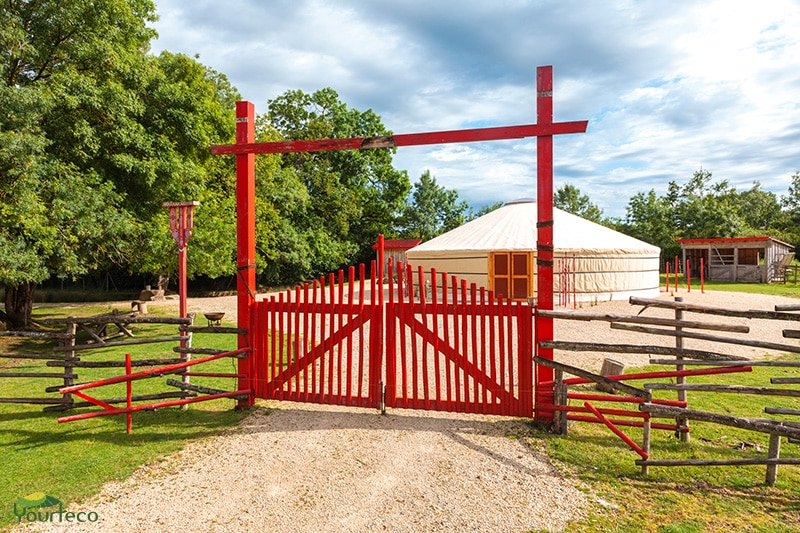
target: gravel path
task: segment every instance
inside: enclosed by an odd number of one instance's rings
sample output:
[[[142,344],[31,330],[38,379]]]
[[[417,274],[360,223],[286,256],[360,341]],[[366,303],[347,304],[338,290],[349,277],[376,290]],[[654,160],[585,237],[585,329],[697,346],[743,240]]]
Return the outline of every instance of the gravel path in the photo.
[[[576,480],[564,478],[539,451],[518,436],[528,433],[523,421],[486,416],[394,410],[384,417],[371,410],[287,403],[267,402],[238,426],[221,435],[191,443],[184,450],[160,462],[143,467],[127,480],[107,484],[99,495],[80,506],[70,506],[70,511],[91,510],[99,514],[99,523],[85,527],[70,527],[68,531],[216,532],[241,531],[487,531],[563,530],[570,519],[580,519],[597,502],[578,489]],[[635,342],[636,334],[611,330],[607,322],[558,321],[555,338],[620,343]],[[772,309],[774,305],[798,300],[720,292],[695,293],[680,293],[686,302],[737,309]],[[691,314],[688,318],[710,322],[745,323],[751,326],[751,337],[782,343],[780,331],[791,325]],[[235,298],[190,299],[189,311],[225,311],[226,319],[235,317]],[[577,312],[635,314],[640,309],[623,302],[606,302]],[[557,353],[556,359],[598,370],[604,356]],[[647,364],[647,357],[615,354],[609,356],[630,365]],[[756,357],[762,355],[751,348],[731,346],[727,353]],[[647,309],[645,316],[674,316],[674,312]],[[686,347],[702,349],[703,342],[686,340]],[[665,338],[663,345],[674,345],[673,338]]]

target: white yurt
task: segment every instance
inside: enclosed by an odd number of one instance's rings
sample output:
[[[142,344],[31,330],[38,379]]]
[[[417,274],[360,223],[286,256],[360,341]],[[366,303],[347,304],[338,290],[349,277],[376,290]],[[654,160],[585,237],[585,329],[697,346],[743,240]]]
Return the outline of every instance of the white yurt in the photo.
[[[422,266],[428,276],[433,268],[438,274],[444,272],[516,300],[524,300],[536,297],[537,204],[531,200],[517,200],[409,250],[406,255],[408,263],[415,268]],[[659,293],[659,248],[554,207],[553,243],[554,247],[554,303],[565,305],[576,302],[594,302],[626,299],[631,296],[657,297]]]

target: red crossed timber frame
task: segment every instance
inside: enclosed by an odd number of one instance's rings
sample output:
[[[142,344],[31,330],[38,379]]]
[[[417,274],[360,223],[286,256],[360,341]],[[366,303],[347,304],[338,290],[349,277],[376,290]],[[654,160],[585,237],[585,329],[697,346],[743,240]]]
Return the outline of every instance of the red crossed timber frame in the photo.
[[[215,145],[210,148],[213,155],[236,154],[237,194],[237,262],[238,326],[249,333],[239,337],[239,348],[248,348],[256,345],[252,336],[252,317],[255,300],[256,275],[255,266],[255,154],[390,148],[405,146],[470,142],[532,137],[537,137],[537,262],[539,272],[537,277],[538,309],[553,310],[553,135],[584,133],[589,121],[553,123],[553,66],[537,67],[537,93],[536,97],[537,123],[527,125],[392,135],[388,136],[255,143],[255,109],[252,103],[243,101],[236,104],[236,143],[229,145]],[[536,365],[536,393],[537,403],[553,404],[553,369]],[[536,314],[535,321],[536,354],[540,357],[553,360],[552,349],[538,348],[538,341],[553,340],[553,319]],[[248,376],[240,379],[238,389],[255,391],[254,356],[239,361],[239,373]],[[553,411],[536,410],[535,418],[545,421],[552,420]],[[252,405],[256,398],[252,391],[243,405]]]

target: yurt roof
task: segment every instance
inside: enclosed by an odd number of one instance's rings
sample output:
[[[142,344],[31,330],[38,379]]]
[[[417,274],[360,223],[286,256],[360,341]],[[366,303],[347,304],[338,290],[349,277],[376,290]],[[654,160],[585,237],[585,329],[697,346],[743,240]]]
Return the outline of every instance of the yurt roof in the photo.
[[[447,252],[460,251],[487,252],[496,250],[519,251],[536,250],[537,232],[537,203],[528,199],[508,203],[491,212],[409,250],[409,256],[423,254],[439,255]],[[605,254],[609,255],[628,254],[656,255],[660,253],[659,248],[554,207],[553,245],[556,251],[571,253]]]

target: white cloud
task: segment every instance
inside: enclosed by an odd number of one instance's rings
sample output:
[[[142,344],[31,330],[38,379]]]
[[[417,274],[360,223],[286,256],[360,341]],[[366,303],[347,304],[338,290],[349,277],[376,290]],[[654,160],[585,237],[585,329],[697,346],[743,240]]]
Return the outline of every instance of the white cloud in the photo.
[[[554,109],[556,121],[590,119],[587,134],[559,137],[555,143],[556,186],[570,181],[591,196],[610,215],[622,216],[629,197],[639,191],[665,191],[669,180],[684,182],[701,166],[743,188],[760,179],[765,189],[785,193],[792,173],[800,169],[800,105],[800,13],[794,0],[755,3],[742,0],[669,2],[618,0],[610,2],[548,1],[465,2],[318,0],[232,0],[228,2],[155,0],[162,19],[157,26],[162,38],[153,48],[200,55],[200,60],[226,75],[262,113],[268,100],[289,89],[335,88],[348,106],[376,111],[389,129],[399,133],[535,122],[535,66],[554,64]],[[399,149],[394,162],[414,179],[426,169],[474,205],[532,195],[535,190],[535,140]]]

